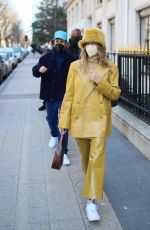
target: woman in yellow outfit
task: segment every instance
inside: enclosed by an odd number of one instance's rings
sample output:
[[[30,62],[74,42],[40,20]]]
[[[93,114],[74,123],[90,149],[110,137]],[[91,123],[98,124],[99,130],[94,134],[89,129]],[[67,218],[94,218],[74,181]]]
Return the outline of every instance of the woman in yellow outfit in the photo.
[[[82,195],[87,199],[86,210],[86,214],[89,221],[101,220],[95,204],[95,201],[99,199],[103,199],[103,189],[105,165],[105,147],[106,137],[111,134],[111,101],[119,99],[120,93],[120,89],[118,85],[118,70],[117,66],[108,60],[106,56],[106,52],[105,35],[99,28],[91,28],[84,31],[83,39],[79,41],[79,46],[81,50],[80,60],[73,62],[70,66],[67,81],[66,92],[63,101],[60,113],[59,124],[60,132],[63,134],[67,128],[71,136],[75,137],[81,153],[82,163],[85,174],[85,178]]]

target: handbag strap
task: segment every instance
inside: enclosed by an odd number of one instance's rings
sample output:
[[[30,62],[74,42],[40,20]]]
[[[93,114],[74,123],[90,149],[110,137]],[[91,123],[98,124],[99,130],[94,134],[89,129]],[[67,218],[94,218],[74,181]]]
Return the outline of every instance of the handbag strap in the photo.
[[[64,134],[61,134],[60,140],[59,141],[59,145],[62,145],[63,143]]]

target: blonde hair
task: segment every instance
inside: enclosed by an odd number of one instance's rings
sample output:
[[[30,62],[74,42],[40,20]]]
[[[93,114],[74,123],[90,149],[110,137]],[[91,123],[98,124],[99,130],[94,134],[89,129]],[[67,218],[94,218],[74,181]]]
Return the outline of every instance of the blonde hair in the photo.
[[[98,63],[104,67],[108,67],[110,66],[109,61],[106,55],[106,49],[102,46],[98,44],[96,44],[98,49],[97,57]],[[88,68],[87,69],[88,65],[88,56],[85,48],[86,44],[81,51],[80,55],[81,63],[81,69],[85,72],[86,72]],[[94,42],[93,44],[95,44]]]

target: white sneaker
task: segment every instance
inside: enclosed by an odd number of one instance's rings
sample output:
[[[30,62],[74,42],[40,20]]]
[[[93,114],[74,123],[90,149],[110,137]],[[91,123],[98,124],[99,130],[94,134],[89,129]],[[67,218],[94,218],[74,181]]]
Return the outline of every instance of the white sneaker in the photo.
[[[92,201],[88,200],[86,206],[86,215],[89,221],[96,221],[100,220],[100,216],[97,210],[97,207]]]
[[[50,138],[48,146],[51,148],[55,147],[57,145],[58,141],[58,137],[55,137],[51,136],[51,138]]]
[[[63,164],[64,165],[70,165],[71,164],[69,159],[67,155],[65,154],[64,153]]]

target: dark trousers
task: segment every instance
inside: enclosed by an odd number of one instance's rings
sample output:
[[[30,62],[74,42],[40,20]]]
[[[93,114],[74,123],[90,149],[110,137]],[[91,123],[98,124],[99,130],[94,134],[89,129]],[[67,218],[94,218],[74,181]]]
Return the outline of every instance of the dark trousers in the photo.
[[[51,136],[56,137],[58,137],[58,141],[59,140],[61,135],[60,134],[58,127],[58,117],[59,111],[61,107],[62,101],[52,101],[54,102],[45,101],[45,103],[47,114],[46,118],[50,129]],[[64,135],[64,145],[65,143],[64,153],[67,154],[68,150],[67,148],[68,144],[68,130]]]

